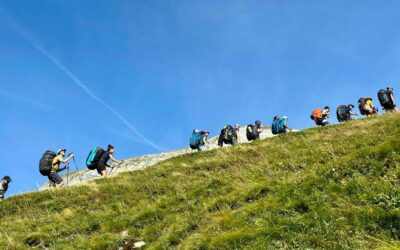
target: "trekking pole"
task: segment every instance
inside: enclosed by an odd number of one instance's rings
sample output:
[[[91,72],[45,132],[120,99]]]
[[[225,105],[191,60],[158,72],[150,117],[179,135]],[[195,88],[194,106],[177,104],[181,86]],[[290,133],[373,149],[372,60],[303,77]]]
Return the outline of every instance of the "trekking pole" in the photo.
[[[123,161],[116,167],[112,168],[109,174],[110,176],[111,174],[114,169],[114,168],[118,168],[125,162]],[[116,171],[115,170],[115,172],[116,172]]]
[[[66,166],[67,170],[67,188],[69,184],[69,162]]]
[[[74,156],[73,159],[72,157],[77,173],[77,174],[80,180],[81,183],[82,181],[80,173],[79,175],[79,170],[76,163]]]

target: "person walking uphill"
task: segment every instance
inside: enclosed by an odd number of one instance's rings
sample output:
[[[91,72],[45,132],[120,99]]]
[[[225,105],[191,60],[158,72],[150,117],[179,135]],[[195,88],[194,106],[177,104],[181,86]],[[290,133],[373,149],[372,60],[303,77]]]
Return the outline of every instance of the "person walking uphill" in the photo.
[[[348,105],[341,105],[338,107],[336,112],[338,121],[340,122],[344,122],[347,121],[352,120],[352,117],[350,116],[356,116],[358,115],[354,112],[353,111],[354,105],[350,104]]]
[[[4,200],[4,197],[5,193],[8,189],[9,183],[12,181],[10,177],[8,176],[4,176],[1,181],[0,184],[0,201]]]
[[[318,126],[324,126],[329,125],[328,118],[329,118],[330,110],[329,106],[326,106],[322,111],[320,108],[314,109],[310,118],[316,122],[314,123]]]
[[[65,160],[64,158],[66,154],[66,149],[60,149],[57,151],[57,155],[52,161],[52,167],[49,175],[48,176],[49,181],[57,188],[60,188],[64,186],[64,184],[63,180],[59,174],[58,173],[68,168],[70,166],[66,165],[64,168],[60,168],[60,164],[62,163],[66,163],[71,160],[74,156],[74,154],[70,153],[68,157]]]
[[[255,125],[249,124],[246,129],[246,136],[249,141],[258,140],[260,138],[260,134],[262,131],[261,125],[261,121],[257,120],[255,121]]]
[[[378,109],[373,105],[372,98],[366,97],[364,98],[360,98],[358,102],[358,104],[359,110],[362,115],[370,116],[374,115],[378,113]]]
[[[385,110],[385,112],[397,112],[399,111],[394,98],[393,88],[389,87],[388,86],[386,90],[383,89],[378,92],[378,98],[381,105]]]
[[[283,116],[281,120],[279,117],[280,116],[275,116],[271,126],[272,133],[275,135],[283,133],[287,133],[291,131],[292,130],[288,127],[287,122],[288,118],[285,116]]]
[[[101,156],[97,164],[97,170],[99,174],[101,174],[102,177],[107,177],[108,175],[106,167],[113,168],[112,166],[108,164],[108,163],[111,158],[112,162],[114,162],[120,164],[124,163],[123,162],[122,160],[118,160],[113,157],[115,150],[114,146],[110,145],[108,145],[107,151],[104,152]]]
[[[225,125],[223,129],[221,131],[218,141],[218,146],[223,147],[223,143],[228,144],[234,145],[238,143],[238,134],[237,134],[240,128],[241,127],[237,124],[235,128],[230,125]]]
[[[208,130],[202,131],[197,130],[199,129],[194,129],[194,130],[190,138],[190,142],[189,144],[190,148],[195,150],[196,148],[198,151],[202,151],[206,150],[207,146],[207,140],[209,133],[209,131]]]

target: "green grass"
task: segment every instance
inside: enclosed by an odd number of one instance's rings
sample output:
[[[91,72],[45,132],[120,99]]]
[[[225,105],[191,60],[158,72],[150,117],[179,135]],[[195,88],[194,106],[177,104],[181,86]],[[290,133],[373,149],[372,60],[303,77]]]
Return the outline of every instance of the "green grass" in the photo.
[[[5,249],[25,249],[30,247],[56,249],[117,249],[125,239],[137,239],[145,241],[148,249],[370,249],[395,249],[400,246],[400,127],[400,113],[354,121],[340,125],[311,129],[243,145],[176,157],[143,171],[124,173],[115,178],[98,180],[82,186],[22,195],[10,198],[0,204],[0,246]]]

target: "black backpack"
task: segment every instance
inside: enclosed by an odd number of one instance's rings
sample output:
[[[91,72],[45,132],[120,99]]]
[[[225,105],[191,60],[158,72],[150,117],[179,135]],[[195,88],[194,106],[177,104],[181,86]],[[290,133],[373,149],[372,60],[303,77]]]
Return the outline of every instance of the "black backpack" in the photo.
[[[349,120],[350,118],[350,114],[348,106],[344,105],[340,105],[337,109],[337,118],[339,122],[343,122]]]
[[[95,147],[90,151],[86,161],[87,168],[92,170],[96,168],[97,164],[99,161],[102,155],[106,152],[103,148],[99,147]]]
[[[235,133],[234,129],[231,125],[227,125],[224,129],[223,132],[223,136],[224,140],[228,141],[232,141]]]
[[[251,124],[247,126],[246,131],[246,136],[249,141],[251,141],[259,138],[259,134],[257,130],[257,127]]]
[[[44,176],[48,176],[50,173],[52,169],[52,162],[55,157],[56,157],[56,153],[50,150],[47,150],[43,155],[40,160],[39,163],[39,172]]]
[[[378,98],[380,103],[382,107],[386,108],[391,106],[392,104],[391,100],[389,98],[388,93],[387,91],[382,89],[378,93]]]

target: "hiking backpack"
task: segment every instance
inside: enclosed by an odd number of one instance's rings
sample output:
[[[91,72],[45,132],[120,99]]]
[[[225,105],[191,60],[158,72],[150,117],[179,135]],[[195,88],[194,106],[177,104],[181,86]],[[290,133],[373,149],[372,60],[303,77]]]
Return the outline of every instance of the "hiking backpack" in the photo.
[[[223,139],[227,141],[232,141],[235,133],[234,130],[234,128],[230,125],[228,125],[224,128]]]
[[[257,127],[251,124],[249,124],[246,129],[246,136],[249,141],[251,141],[256,139],[260,136],[259,135],[257,131]]]
[[[323,116],[322,118],[322,110],[319,108],[315,109],[314,109],[311,116],[313,120],[322,120]]]
[[[98,162],[103,154],[104,153],[106,152],[103,148],[99,147],[94,147],[90,152],[87,158],[86,163],[87,167],[92,170],[95,169]]]
[[[52,169],[52,162],[55,157],[56,157],[56,153],[50,150],[47,150],[43,155],[40,160],[39,163],[39,172],[44,176],[48,176],[50,173]]]
[[[392,106],[392,103],[390,99],[389,98],[388,92],[387,91],[382,89],[378,93],[378,98],[380,103],[382,107],[386,108]]]
[[[358,104],[359,110],[362,115],[366,115],[365,110],[364,112],[364,107],[366,104],[366,100],[365,98],[361,98],[358,100]]]
[[[281,120],[274,120],[272,123],[271,129],[273,134],[275,134],[273,135],[279,134],[280,130],[281,122]]]
[[[202,139],[202,135],[201,132],[195,132],[195,134],[194,132],[190,138],[190,142],[189,145],[191,149],[197,149],[200,145]]]
[[[338,121],[341,122],[342,122],[346,121],[350,119],[350,115],[348,106],[344,105],[340,105],[337,109],[337,113],[336,111]]]

